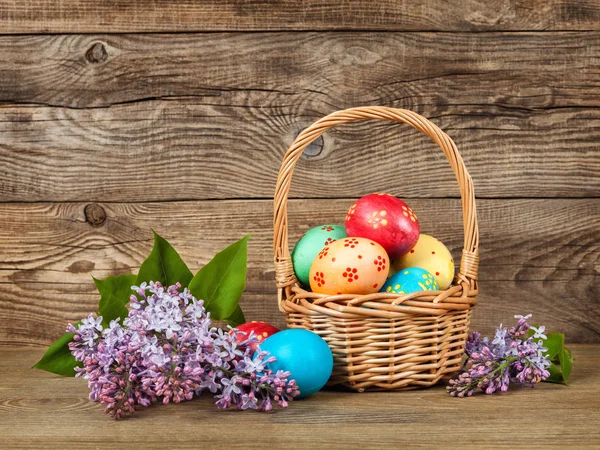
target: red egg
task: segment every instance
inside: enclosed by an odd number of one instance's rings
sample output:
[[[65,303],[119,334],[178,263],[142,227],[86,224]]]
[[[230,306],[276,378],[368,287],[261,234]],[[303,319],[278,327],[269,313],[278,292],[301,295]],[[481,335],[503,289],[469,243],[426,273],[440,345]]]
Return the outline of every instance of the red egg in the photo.
[[[238,343],[239,343],[247,339],[252,331],[257,337],[258,343],[251,344],[252,350],[256,350],[257,345],[265,339],[281,330],[267,323],[263,322],[255,321],[245,323],[234,328],[234,330],[238,330],[242,332],[236,334],[236,339]]]
[[[421,231],[417,217],[409,206],[403,201],[392,195],[381,193],[375,193],[363,197],[350,207],[345,220],[345,226],[348,237],[363,237],[379,243],[391,257],[397,257],[405,255],[417,242]]]

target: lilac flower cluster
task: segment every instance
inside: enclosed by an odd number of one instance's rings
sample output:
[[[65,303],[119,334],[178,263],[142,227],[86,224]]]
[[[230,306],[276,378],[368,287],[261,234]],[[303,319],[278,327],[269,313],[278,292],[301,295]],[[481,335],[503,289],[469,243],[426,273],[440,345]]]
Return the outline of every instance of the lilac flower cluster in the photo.
[[[528,385],[532,387],[550,376],[548,369],[550,362],[544,353],[547,349],[543,347],[545,327],[541,326],[537,328],[530,326],[527,322],[531,315],[523,316],[517,315],[518,322],[516,326],[509,329],[503,328],[501,324],[496,330],[494,338],[491,342],[488,337],[482,337],[476,332],[470,334],[465,349],[467,360],[461,372],[456,379],[450,380],[447,389],[450,395],[460,397],[471,396],[477,388],[488,394],[500,391],[504,392],[508,390],[511,382],[518,382],[523,386]],[[535,331],[531,337],[527,337],[529,329]]]
[[[218,408],[228,408],[233,405],[240,409],[271,410],[274,403],[284,408],[299,392],[294,380],[289,380],[289,371],[273,373],[265,366],[276,359],[259,350],[254,356],[250,344],[257,342],[256,335],[245,336],[240,344],[236,340],[236,330],[230,332],[212,327],[210,318],[201,301],[193,297],[187,288],[182,291],[179,284],[164,288],[159,282],[131,287],[138,294],[131,296],[128,316],[121,324],[119,319],[110,322],[109,327],[103,327],[102,318],[91,315],[75,327],[69,323],[67,331],[76,335],[69,347],[76,360],[84,363],[77,371],[77,376],[87,379],[91,390],[90,399],[106,405],[106,413],[117,419],[134,412],[136,408],[159,402],[166,403],[189,400],[207,389],[215,395]]]

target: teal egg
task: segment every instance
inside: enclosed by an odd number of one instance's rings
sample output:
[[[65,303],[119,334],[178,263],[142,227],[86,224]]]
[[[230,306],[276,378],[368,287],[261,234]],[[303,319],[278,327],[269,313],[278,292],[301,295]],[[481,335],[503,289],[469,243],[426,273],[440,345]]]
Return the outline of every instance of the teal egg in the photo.
[[[292,252],[292,260],[296,277],[303,286],[309,287],[310,283],[309,279],[310,267],[314,259],[325,246],[338,239],[347,237],[344,226],[336,225],[321,225],[307,231],[295,246]]]
[[[290,378],[296,381],[300,394],[298,398],[308,397],[321,389],[326,383],[331,375],[333,367],[333,358],[331,350],[325,341],[315,333],[302,329],[288,329],[277,333],[269,337],[259,344],[259,350],[268,352],[278,360],[268,364],[267,368],[275,372],[281,370],[290,372]]]
[[[403,269],[391,276],[385,283],[380,292],[403,294],[407,294],[420,291],[435,290],[439,290],[438,284],[431,273],[419,267],[411,267],[409,268]]]

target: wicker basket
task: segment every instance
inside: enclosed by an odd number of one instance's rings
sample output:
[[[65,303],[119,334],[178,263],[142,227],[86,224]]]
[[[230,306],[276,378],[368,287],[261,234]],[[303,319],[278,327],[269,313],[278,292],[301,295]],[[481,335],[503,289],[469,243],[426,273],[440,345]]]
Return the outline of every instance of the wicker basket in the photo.
[[[358,391],[373,389],[395,390],[431,386],[447,374],[459,370],[468,332],[472,307],[477,303],[475,297],[478,293],[478,231],[473,184],[453,141],[435,125],[423,117],[411,111],[384,107],[359,107],[335,112],[319,120],[299,134],[285,155],[279,174],[274,201],[274,256],[279,308],[285,315],[288,328],[303,328],[317,333],[329,344],[334,356],[334,370],[328,384],[346,386]],[[407,123],[431,138],[442,149],[458,180],[462,201],[464,229],[464,246],[459,270],[452,285],[445,291],[426,291],[403,295],[380,293],[365,295],[329,295],[310,292],[302,289],[295,276],[288,245],[287,200],[294,166],[307,146],[331,127],[364,119],[376,119]]]

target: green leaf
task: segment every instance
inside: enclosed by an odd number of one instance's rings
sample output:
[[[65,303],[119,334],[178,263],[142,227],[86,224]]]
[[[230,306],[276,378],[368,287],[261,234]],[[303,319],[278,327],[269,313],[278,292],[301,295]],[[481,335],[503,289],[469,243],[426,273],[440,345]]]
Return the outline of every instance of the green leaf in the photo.
[[[565,384],[565,380],[562,373],[558,367],[553,363],[551,363],[551,364],[548,368],[550,375],[547,379],[543,380],[546,382],[560,384]]]
[[[250,236],[248,235],[221,251],[195,275],[189,284],[190,291],[196,298],[204,300],[204,307],[211,313],[211,317],[216,320],[227,320],[236,310],[245,285],[247,257],[247,242]]]
[[[240,306],[238,305],[235,311],[226,319],[228,323],[231,327],[235,327],[242,324],[246,323],[246,320],[242,310]]]
[[[99,313],[103,318],[103,326],[108,326],[112,320],[119,318],[124,319],[128,314],[127,305],[130,299],[132,293],[131,286],[136,283],[136,275],[125,274],[127,275],[110,276],[103,280],[94,278],[94,282],[101,296],[99,303]]]
[[[567,348],[565,346],[559,354],[559,359],[561,371],[563,376],[564,381],[565,385],[572,371],[573,359],[572,352]]]
[[[567,385],[567,380],[571,373],[572,369],[573,358],[570,350],[564,346],[564,334],[555,332],[553,333],[548,333],[543,345],[548,350],[544,353],[552,363],[548,369],[550,373],[550,377],[543,381],[547,382]],[[527,336],[530,337],[534,335],[534,331],[530,329]]]
[[[193,277],[193,275],[179,255],[175,250],[168,242],[153,231],[154,237],[154,246],[149,256],[141,265],[135,284],[139,286],[142,282],[159,281],[166,287],[179,282],[183,287],[187,287]]]
[[[75,359],[68,347],[68,343],[72,341],[74,334],[72,333],[65,333],[49,347],[39,362],[38,362],[32,367],[53,373],[65,376],[75,376],[76,373],[74,368],[81,365]]]
[[[544,342],[543,346],[548,349],[546,353],[551,360],[554,360],[559,354],[562,350],[564,346],[564,334],[554,332],[556,333],[548,333],[547,338]]]

